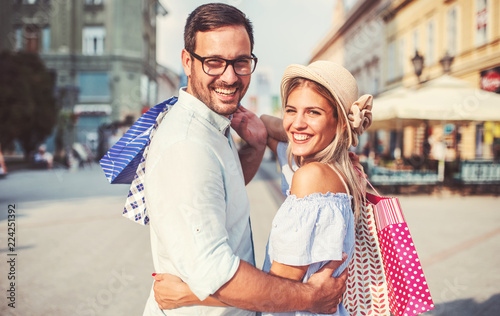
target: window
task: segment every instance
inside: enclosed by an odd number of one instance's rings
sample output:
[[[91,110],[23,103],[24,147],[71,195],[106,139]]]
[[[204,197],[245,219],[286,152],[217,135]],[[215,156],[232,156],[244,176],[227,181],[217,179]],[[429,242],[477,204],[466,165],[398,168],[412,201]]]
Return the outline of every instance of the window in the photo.
[[[82,102],[104,102],[109,101],[110,95],[109,74],[105,72],[80,72],[78,75],[79,99]]]
[[[85,4],[88,5],[101,5],[103,4],[103,0],[85,0]]]
[[[435,53],[434,55],[435,47],[435,40],[434,23],[433,21],[429,21],[427,25],[427,50],[426,55],[425,62],[427,66],[433,65],[435,62]]]
[[[487,41],[487,35],[488,17],[487,10],[488,4],[488,0],[476,0],[477,7],[476,18],[476,45],[479,46],[485,44]]]
[[[152,80],[149,83],[149,96],[148,105],[153,105],[157,103],[157,96],[158,86],[156,82]]]
[[[401,78],[404,74],[405,54],[405,43],[404,38],[402,38],[399,43],[398,68],[398,74]]]
[[[454,7],[448,11],[447,35],[447,50],[451,56],[455,56],[457,52],[457,12],[456,7]]]
[[[148,103],[149,97],[149,78],[144,74],[142,74],[140,78],[140,84],[141,98],[141,102],[144,106],[145,105]]]
[[[17,28],[15,31],[15,50],[17,51],[22,50],[23,46],[23,33],[22,28]]]
[[[83,54],[88,55],[102,55],[104,52],[105,39],[106,31],[104,27],[100,26],[89,26],[83,28],[83,34],[82,39],[83,37],[82,50]]]
[[[141,103],[144,105],[150,106],[156,104],[157,102],[157,98],[158,86],[156,81],[152,80],[149,78],[144,74],[142,74],[140,78]]]
[[[395,57],[395,43],[396,42],[392,41],[389,43],[388,50],[388,80],[391,81],[395,79],[395,62],[396,64]]]
[[[44,53],[48,53],[50,50],[50,44],[51,40],[50,33],[50,29],[49,27],[45,27],[42,31],[42,52]]]

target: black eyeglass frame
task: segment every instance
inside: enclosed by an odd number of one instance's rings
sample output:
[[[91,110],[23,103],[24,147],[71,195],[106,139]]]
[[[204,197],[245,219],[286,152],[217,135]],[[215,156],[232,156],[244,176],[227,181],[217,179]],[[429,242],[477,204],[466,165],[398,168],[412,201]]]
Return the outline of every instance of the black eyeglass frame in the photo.
[[[247,58],[248,57],[243,58],[231,59],[233,60],[226,59],[219,57],[202,57],[192,52],[189,52],[191,55],[201,62],[203,71],[208,75],[213,76],[219,76],[225,73],[226,70],[229,65],[233,66],[233,69],[236,75],[242,76],[246,76],[250,75],[255,71],[258,60],[258,59],[252,52],[251,55],[253,57]],[[225,63],[225,67],[223,71],[219,74],[209,74],[205,69],[204,61],[207,59],[219,59],[224,61]],[[234,63],[241,60],[244,59],[250,59],[255,62],[253,68],[249,74],[238,74],[234,66]]]

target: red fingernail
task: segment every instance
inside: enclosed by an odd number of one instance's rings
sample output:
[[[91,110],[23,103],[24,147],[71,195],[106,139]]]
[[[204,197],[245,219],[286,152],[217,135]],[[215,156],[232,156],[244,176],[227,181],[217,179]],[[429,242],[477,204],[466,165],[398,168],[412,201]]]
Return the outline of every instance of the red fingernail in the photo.
[[[157,275],[157,273],[153,273],[152,275],[153,277]]]

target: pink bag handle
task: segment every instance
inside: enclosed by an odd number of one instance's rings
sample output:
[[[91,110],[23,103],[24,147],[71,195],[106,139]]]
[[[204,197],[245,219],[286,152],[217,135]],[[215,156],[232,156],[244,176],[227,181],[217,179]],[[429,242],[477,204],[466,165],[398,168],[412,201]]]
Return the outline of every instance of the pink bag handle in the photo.
[[[374,195],[367,192],[366,195],[367,200],[371,203],[376,205],[382,196],[379,193],[368,180],[368,179],[365,178],[365,179],[369,185],[378,196],[378,197]],[[359,172],[362,177],[364,177],[365,174],[357,167],[354,168]]]

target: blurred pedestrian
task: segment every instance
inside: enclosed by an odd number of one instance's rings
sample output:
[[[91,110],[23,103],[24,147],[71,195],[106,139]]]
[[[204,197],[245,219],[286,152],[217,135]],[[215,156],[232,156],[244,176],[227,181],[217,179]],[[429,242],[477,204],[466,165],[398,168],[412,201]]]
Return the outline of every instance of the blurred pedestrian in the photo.
[[[1,143],[0,145],[0,177],[2,177],[6,176],[8,172],[7,169],[1,147]]]
[[[51,153],[47,152],[46,145],[40,145],[37,152],[34,156],[34,161],[35,167],[45,169],[52,169],[53,165],[53,156]]]
[[[345,278],[334,279],[330,276],[338,264],[331,264],[307,283],[303,283],[268,275],[254,267],[254,253],[251,234],[249,204],[245,186],[257,172],[265,150],[267,134],[262,122],[257,116],[239,105],[248,88],[257,60],[253,53],[253,33],[251,23],[241,11],[227,4],[215,3],[200,6],[191,13],[187,20],[184,33],[185,47],[182,52],[182,62],[188,81],[187,87],[180,90],[178,100],[160,124],[151,142],[146,160],[144,185],[146,204],[150,219],[152,251],[155,271],[168,274],[158,275],[143,315],[253,315],[258,311],[277,311],[308,310],[316,312],[334,312],[345,287]],[[246,143],[238,152],[230,133],[230,125]],[[187,296],[178,297],[179,289],[189,292]],[[171,310],[164,313],[159,307]]]

